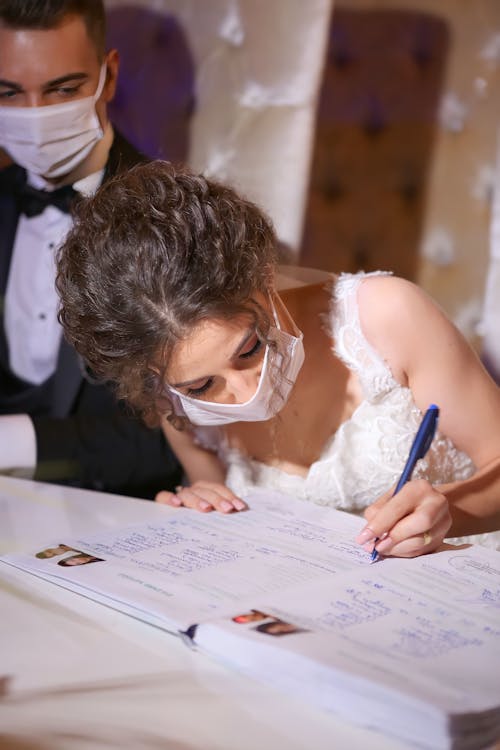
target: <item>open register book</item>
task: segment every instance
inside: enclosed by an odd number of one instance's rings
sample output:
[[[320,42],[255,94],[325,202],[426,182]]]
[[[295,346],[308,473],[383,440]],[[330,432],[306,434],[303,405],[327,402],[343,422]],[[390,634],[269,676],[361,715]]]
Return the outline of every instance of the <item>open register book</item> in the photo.
[[[269,492],[249,496],[250,511],[226,516],[180,509],[150,514],[146,504],[143,524],[70,539],[41,540],[39,548],[27,554],[4,556],[1,563],[10,564],[177,635],[234,668],[298,695],[351,721],[398,737],[412,747],[478,749],[500,739],[500,554],[480,547],[456,548],[411,560],[382,559],[370,565],[370,556],[352,540],[365,522],[359,518]]]

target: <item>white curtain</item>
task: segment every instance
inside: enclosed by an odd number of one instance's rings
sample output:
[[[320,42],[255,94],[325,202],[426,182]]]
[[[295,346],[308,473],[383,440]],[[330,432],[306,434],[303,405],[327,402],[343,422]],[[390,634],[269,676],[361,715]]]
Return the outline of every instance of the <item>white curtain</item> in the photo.
[[[274,222],[279,238],[290,250],[292,259],[297,255],[301,240],[313,141],[316,104],[322,73],[333,0],[136,0],[134,5],[148,8],[157,13],[173,14],[183,28],[194,60],[196,74],[196,109],[192,118],[189,163],[193,168],[231,184],[266,210]],[[107,8],[130,5],[130,1],[106,0]]]
[[[496,168],[496,175],[492,206],[492,214],[490,234],[490,258],[486,282],[481,331],[483,338],[483,360],[496,380],[500,385],[500,137]]]

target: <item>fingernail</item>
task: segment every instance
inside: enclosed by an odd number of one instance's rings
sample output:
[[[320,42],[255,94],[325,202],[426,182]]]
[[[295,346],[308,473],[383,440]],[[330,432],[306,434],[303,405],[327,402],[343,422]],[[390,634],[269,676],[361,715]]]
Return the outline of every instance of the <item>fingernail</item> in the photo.
[[[243,510],[246,508],[246,504],[240,499],[236,499],[233,501],[233,505],[235,509],[239,510]]]
[[[229,501],[225,500],[223,500],[220,505],[221,509],[225,512],[229,512],[229,511],[233,510],[233,506]]]
[[[356,538],[357,543],[362,545],[366,543],[375,539],[375,534],[372,529],[367,526],[360,533]]]
[[[376,544],[376,548],[377,552],[382,553],[383,553],[391,549],[394,544],[393,540],[388,536],[386,536],[383,540]]]
[[[199,503],[199,509],[203,511],[206,510],[212,509],[212,507],[210,503],[204,500],[201,500]]]

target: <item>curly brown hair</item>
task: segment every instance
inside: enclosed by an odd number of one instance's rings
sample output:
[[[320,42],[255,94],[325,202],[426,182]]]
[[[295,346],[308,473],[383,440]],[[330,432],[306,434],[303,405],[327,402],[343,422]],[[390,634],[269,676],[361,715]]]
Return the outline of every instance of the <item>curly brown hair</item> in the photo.
[[[265,338],[270,322],[267,314],[254,298],[255,292],[268,293],[273,287],[277,242],[271,222],[256,205],[238,196],[231,188],[163,161],[154,161],[139,165],[105,183],[92,198],[81,201],[75,209],[75,224],[58,254],[57,288],[61,299],[59,318],[68,339],[97,376],[117,384],[117,394],[140,412],[149,425],[157,424],[161,412],[179,427],[163,385],[165,372],[174,347],[204,319],[230,320],[242,312],[252,317],[261,336]]]

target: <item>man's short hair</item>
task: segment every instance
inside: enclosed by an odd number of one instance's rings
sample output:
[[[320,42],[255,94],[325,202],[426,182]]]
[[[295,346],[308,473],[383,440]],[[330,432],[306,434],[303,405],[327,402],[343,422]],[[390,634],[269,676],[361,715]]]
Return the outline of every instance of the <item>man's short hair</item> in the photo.
[[[79,15],[84,21],[89,38],[93,43],[100,59],[104,56],[105,50],[106,20],[103,0],[0,0],[0,22],[6,27],[14,29],[52,29],[58,26],[66,15]]]

